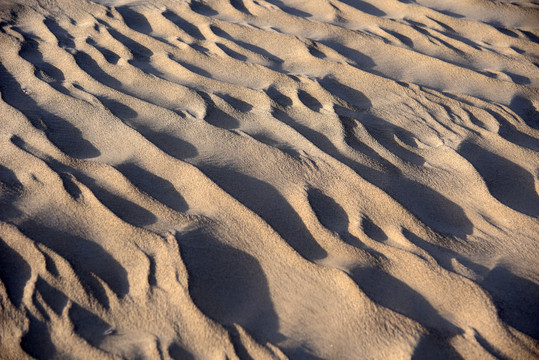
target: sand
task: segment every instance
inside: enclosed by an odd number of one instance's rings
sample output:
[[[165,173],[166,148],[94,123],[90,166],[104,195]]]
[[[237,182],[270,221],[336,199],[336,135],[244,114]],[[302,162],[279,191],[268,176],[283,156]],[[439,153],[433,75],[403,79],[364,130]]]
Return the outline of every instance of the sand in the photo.
[[[148,1],[12,0],[0,4],[0,359],[539,359],[539,5],[536,1],[408,0],[152,0]]]

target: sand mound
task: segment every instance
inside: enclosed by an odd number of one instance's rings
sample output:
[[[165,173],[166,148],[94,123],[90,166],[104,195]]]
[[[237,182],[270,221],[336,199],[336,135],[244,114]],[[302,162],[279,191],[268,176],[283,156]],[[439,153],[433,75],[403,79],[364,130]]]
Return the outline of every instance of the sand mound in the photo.
[[[0,4],[0,352],[5,359],[113,359],[410,359],[529,359],[539,356],[539,179],[539,6],[536,2],[416,0],[274,0],[150,1],[12,0]]]

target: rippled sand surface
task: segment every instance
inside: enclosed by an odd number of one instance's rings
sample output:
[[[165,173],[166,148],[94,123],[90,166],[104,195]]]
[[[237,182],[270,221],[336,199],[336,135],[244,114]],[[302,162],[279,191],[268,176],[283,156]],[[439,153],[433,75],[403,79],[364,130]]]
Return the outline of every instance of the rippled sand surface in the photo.
[[[0,2],[0,355],[2,359],[531,359],[539,357],[539,7],[537,1],[407,0],[245,0],[171,1],[12,0]]]

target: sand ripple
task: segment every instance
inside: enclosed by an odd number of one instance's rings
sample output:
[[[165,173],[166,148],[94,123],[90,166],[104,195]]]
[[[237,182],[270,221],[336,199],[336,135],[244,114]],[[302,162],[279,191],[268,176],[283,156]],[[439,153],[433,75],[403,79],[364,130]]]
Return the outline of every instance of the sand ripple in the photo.
[[[539,357],[539,246],[539,44],[539,7],[535,2],[318,0],[137,1],[19,0],[0,4],[0,357],[8,359],[124,358],[173,359],[435,359],[527,359]]]

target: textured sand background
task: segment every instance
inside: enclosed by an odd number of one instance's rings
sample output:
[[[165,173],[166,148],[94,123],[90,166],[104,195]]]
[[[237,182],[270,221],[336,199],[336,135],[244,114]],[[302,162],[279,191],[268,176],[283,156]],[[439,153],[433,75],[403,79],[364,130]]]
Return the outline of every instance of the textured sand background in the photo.
[[[171,1],[12,0],[0,2],[0,357],[6,359],[369,359],[530,359],[539,357],[539,110],[539,5],[538,1],[434,0],[245,0]]]

